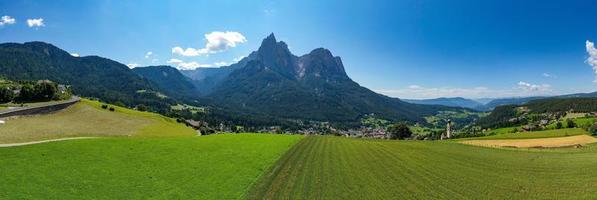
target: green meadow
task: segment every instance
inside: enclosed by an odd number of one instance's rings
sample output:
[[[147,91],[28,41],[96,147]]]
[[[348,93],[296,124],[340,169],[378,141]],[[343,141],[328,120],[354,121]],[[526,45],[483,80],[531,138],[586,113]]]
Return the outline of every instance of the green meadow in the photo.
[[[253,187],[248,194],[249,199],[593,199],[597,198],[597,145],[592,145],[579,149],[567,149],[540,151],[510,150],[476,147],[453,142],[435,141],[394,141],[355,139],[336,137],[314,136],[304,138],[285,154]]]
[[[198,137],[166,137],[106,138],[64,141],[17,147],[0,148],[0,199],[243,199],[248,188],[289,148],[302,137],[300,136],[249,134],[231,135],[228,134]]]

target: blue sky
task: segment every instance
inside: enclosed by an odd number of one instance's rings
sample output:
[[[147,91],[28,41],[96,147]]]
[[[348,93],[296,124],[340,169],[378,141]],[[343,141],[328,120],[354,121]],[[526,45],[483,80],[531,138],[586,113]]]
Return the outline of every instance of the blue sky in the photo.
[[[113,59],[126,64],[135,64],[141,66],[166,64],[183,67],[211,67],[232,62],[258,48],[262,39],[272,32],[281,40],[286,41],[294,54],[302,55],[317,47],[329,48],[334,55],[342,57],[347,72],[356,82],[375,91],[391,96],[405,98],[430,98],[444,96],[461,96],[470,98],[545,95],[596,91],[595,74],[592,68],[586,41],[597,41],[596,13],[597,1],[502,1],[302,1],[90,1],[32,1],[0,0],[0,16],[10,16],[0,20],[0,42],[44,41],[81,56],[97,55]],[[197,56],[183,56],[172,51],[176,47],[196,49]],[[213,32],[213,41],[206,39],[206,35]]]

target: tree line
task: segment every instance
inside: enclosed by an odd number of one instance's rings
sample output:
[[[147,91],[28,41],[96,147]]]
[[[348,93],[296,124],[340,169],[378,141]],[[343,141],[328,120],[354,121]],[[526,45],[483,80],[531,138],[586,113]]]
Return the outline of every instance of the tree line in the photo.
[[[16,102],[20,103],[27,102],[35,102],[55,100],[64,99],[70,97],[70,91],[65,86],[64,90],[60,90],[58,84],[47,80],[41,81],[22,81],[12,82],[8,84],[3,84],[0,88],[0,103]]]

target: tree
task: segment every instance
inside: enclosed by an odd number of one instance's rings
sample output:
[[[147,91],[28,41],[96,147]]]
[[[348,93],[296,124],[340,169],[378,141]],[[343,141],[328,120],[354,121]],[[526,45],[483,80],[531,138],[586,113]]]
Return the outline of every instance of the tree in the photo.
[[[6,103],[12,101],[14,97],[14,93],[13,92],[10,88],[6,87],[2,87],[1,89],[0,87],[0,103]]]
[[[556,129],[561,129],[563,125],[562,124],[562,123],[558,121],[556,124]]]
[[[57,88],[57,84],[52,82],[46,81],[40,81],[39,83],[35,84],[34,88],[35,90],[35,100],[42,100],[44,101],[56,99],[58,90]]]
[[[388,128],[388,131],[390,135],[390,139],[403,139],[411,137],[412,133],[412,132],[408,126],[404,123],[398,123],[394,125],[393,125]]]
[[[568,118],[566,121],[567,125],[567,128],[572,128],[576,127],[576,125],[572,119]]]
[[[147,111],[148,109],[146,105],[142,104],[138,104],[136,107],[137,110],[142,111]]]
[[[21,101],[32,101],[34,98],[36,94],[34,86],[30,84],[23,84],[21,88],[19,93],[18,100]]]

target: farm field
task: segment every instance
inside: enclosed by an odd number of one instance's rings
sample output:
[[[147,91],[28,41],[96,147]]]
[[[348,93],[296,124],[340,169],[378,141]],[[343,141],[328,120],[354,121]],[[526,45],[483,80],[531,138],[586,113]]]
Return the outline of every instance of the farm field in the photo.
[[[480,146],[493,147],[504,147],[527,148],[547,148],[570,147],[578,147],[597,142],[597,138],[587,135],[575,135],[577,136],[557,137],[542,138],[528,139],[507,139],[485,140],[468,140],[461,142],[464,144],[468,144]]]
[[[465,145],[450,141],[433,142],[427,141],[391,141],[355,139],[336,137],[314,136],[304,138],[287,152],[253,187],[248,194],[248,199],[593,199],[597,198],[597,146],[593,144],[579,149],[517,150],[497,149]]]
[[[110,106],[115,107],[115,111],[110,111],[101,108],[102,103],[90,100],[82,99],[80,102],[70,107],[52,114],[33,116],[23,116],[6,120],[5,124],[0,126],[0,144],[7,143],[24,142],[69,137],[94,136],[162,136],[191,135],[195,134],[194,130],[176,122],[175,120],[153,113],[137,111],[111,105]]]
[[[465,138],[459,140],[482,140],[505,139],[527,139],[540,138],[559,137],[572,136],[577,135],[588,134],[586,131],[580,128],[571,128],[567,129],[559,129],[540,131],[522,132],[510,133],[506,132],[499,134],[481,137]]]
[[[244,134],[230,135],[227,134],[197,137],[135,137],[127,138],[117,137],[55,142],[18,147],[0,148],[0,199],[243,199],[248,189],[285,151],[302,138],[302,136],[253,134]]]

